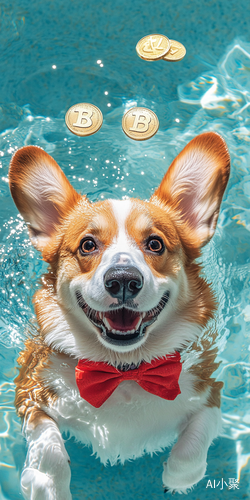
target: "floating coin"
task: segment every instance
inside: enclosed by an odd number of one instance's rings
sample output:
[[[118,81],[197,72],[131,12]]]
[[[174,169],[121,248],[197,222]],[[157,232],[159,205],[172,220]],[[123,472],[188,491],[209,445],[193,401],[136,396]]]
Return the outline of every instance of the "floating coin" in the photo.
[[[65,119],[66,124],[70,131],[76,135],[81,136],[88,136],[93,134],[97,132],[101,128],[103,121],[103,117],[101,111],[95,106],[91,104],[87,103],[80,103],[73,106],[68,110],[66,114]]]
[[[171,46],[169,51],[163,58],[164,60],[171,61],[179,61],[184,58],[186,54],[186,50],[184,46],[179,42],[174,40],[170,40],[170,44]]]
[[[157,117],[155,113],[149,109],[145,108],[138,107],[134,107],[127,111],[123,117],[122,122],[122,128],[126,135],[132,139],[140,141],[148,139],[155,135],[158,130],[159,126],[159,122]]]
[[[139,57],[145,60],[158,60],[163,58],[167,54],[170,49],[170,41],[166,36],[157,34],[151,34],[153,35],[148,35],[140,39],[136,46],[136,50]]]

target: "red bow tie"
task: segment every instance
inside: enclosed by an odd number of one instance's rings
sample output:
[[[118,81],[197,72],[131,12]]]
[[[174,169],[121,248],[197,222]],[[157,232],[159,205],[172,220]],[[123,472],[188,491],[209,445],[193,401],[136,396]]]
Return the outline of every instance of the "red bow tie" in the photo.
[[[180,354],[177,352],[163,358],[153,360],[151,363],[142,362],[138,368],[125,371],[121,371],[113,366],[103,362],[94,362],[86,360],[80,360],[75,369],[76,381],[81,397],[90,403],[94,407],[99,408],[111,395],[120,383],[125,380],[135,380],[143,389],[164,399],[173,400],[181,393],[178,382],[182,367],[180,360]]]

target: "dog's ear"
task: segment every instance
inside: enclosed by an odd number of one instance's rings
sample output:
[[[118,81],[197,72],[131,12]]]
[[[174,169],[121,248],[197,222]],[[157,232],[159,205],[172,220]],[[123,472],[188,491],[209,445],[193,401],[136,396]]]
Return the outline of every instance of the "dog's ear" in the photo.
[[[52,157],[40,148],[35,146],[28,146],[22,148],[15,153],[11,160],[9,172],[9,180],[11,193],[18,209],[28,225],[31,240],[34,246],[42,251],[46,246],[55,232],[56,228],[81,197],[73,188],[58,165]]]
[[[180,215],[182,220],[187,224],[192,236],[192,240],[196,242],[197,246],[201,247],[207,243],[213,235],[215,230],[222,198],[224,192],[228,181],[230,170],[230,159],[226,144],[219,134],[211,132],[207,132],[198,136],[192,140],[187,145],[171,164],[160,185],[150,200],[154,203],[159,203],[166,205],[171,205]]]

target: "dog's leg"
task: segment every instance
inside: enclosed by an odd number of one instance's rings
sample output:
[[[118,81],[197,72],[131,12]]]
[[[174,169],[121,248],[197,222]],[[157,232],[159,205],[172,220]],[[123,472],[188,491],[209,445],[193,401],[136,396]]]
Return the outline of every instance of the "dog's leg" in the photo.
[[[23,495],[26,500],[71,500],[70,485],[70,475],[69,458],[65,448],[61,434],[55,421],[40,409],[35,407],[27,410],[23,429],[28,445],[28,451],[24,469],[21,478],[21,486]]]
[[[206,461],[208,449],[212,441],[219,433],[221,425],[221,416],[219,408],[215,407],[206,407],[198,413],[192,416],[187,425],[180,435],[178,440],[172,450],[168,461],[164,463],[163,479],[163,483],[167,491],[173,492],[184,493],[195,484],[203,478],[206,470]]]

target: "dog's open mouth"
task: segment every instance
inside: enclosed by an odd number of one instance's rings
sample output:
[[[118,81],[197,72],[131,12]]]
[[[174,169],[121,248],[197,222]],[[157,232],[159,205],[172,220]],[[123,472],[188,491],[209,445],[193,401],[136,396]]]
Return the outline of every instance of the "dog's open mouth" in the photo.
[[[160,301],[156,307],[147,312],[139,312],[125,307],[121,307],[105,312],[100,312],[90,308],[83,298],[80,292],[76,290],[76,296],[78,304],[92,323],[99,328],[103,339],[109,343],[123,346],[130,345],[139,341],[144,336],[147,327],[153,323],[157,318],[166,305],[169,299],[169,291],[165,292]]]

